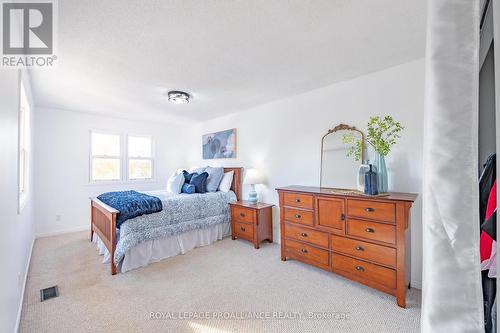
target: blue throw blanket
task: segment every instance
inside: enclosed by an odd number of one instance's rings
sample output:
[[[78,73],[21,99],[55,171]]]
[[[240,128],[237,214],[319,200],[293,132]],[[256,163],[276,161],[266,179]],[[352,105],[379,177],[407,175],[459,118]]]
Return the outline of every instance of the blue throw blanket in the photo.
[[[104,203],[114,208],[120,212],[117,215],[117,228],[120,228],[122,223],[128,220],[145,214],[150,214],[162,211],[162,202],[159,198],[134,191],[120,191],[116,192],[109,192],[101,194],[97,198]]]

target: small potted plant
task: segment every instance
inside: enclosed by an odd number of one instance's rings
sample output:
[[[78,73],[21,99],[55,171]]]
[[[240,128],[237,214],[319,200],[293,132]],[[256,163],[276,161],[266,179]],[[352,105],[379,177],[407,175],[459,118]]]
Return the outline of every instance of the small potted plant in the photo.
[[[378,190],[382,193],[388,191],[388,182],[387,171],[385,163],[385,158],[389,153],[392,147],[400,137],[400,133],[404,128],[400,123],[396,121],[390,116],[386,116],[382,118],[378,116],[374,116],[369,119],[367,127],[367,134],[364,142],[360,139],[351,133],[346,133],[343,137],[343,143],[351,145],[347,152],[347,156],[354,156],[355,160],[359,161],[362,155],[362,151],[366,146],[368,144],[373,147],[375,153],[374,156],[374,164],[377,172]]]

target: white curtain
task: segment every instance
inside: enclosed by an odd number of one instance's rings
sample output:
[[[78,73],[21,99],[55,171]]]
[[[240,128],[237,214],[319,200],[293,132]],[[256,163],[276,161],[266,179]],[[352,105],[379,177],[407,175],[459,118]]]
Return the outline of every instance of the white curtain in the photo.
[[[479,0],[429,0],[428,5],[426,68],[426,84],[423,200],[424,204],[423,235],[423,300],[421,328],[423,332],[443,332],[448,333],[484,331],[479,247],[478,132],[479,27],[480,23]]]

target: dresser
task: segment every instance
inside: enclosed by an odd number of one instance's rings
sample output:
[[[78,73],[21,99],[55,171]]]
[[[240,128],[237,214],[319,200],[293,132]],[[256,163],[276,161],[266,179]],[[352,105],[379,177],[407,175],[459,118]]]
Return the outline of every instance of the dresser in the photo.
[[[281,260],[294,259],[340,275],[352,280],[395,296],[400,307],[406,307],[406,292],[409,285],[410,269],[410,232],[409,223],[411,206],[418,195],[409,193],[391,193],[385,196],[366,196],[351,194],[326,188],[297,186],[278,187],[280,207]]]

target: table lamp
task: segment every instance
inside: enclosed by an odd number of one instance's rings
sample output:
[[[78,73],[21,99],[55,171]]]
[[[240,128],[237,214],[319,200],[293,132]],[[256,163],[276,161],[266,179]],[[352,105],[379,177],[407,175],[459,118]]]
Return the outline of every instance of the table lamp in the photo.
[[[251,185],[251,189],[249,193],[248,194],[248,201],[252,203],[257,203],[258,199],[257,197],[257,193],[255,189],[255,185],[257,184],[261,184],[265,181],[264,180],[261,173],[256,169],[248,169],[245,176],[244,180],[244,184],[246,184]]]

